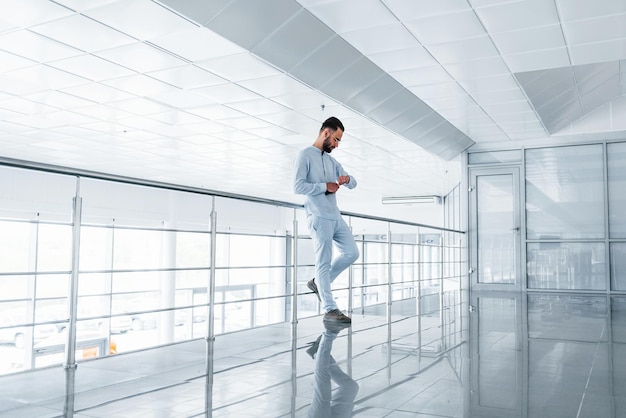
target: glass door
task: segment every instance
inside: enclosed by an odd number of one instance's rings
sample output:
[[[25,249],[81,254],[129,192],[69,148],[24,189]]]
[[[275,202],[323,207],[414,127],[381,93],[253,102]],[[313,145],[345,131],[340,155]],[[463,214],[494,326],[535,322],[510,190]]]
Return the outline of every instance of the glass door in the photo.
[[[470,170],[470,221],[471,243],[470,274],[472,287],[478,289],[505,290],[516,290],[521,288],[520,249],[520,230],[519,167],[499,167],[474,169]]]

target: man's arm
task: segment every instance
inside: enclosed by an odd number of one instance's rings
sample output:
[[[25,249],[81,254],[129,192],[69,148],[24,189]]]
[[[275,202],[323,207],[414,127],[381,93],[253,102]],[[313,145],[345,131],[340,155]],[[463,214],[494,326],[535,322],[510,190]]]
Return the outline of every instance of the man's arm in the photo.
[[[294,175],[294,191],[296,194],[313,195],[325,193],[327,187],[326,183],[311,183],[307,181],[309,166],[309,162],[301,152],[295,160]]]
[[[357,183],[356,179],[352,176],[347,173],[339,163],[337,163],[338,179],[337,183],[340,185],[343,185],[350,189],[352,189],[356,187]]]

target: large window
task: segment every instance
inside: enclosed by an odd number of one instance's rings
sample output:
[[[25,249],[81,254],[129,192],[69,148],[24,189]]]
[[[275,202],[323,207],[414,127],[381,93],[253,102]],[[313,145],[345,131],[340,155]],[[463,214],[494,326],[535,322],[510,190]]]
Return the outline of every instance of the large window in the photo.
[[[71,265],[71,235],[72,201],[76,188],[76,181],[74,177],[0,166],[0,257],[0,374],[45,365],[42,348],[46,341],[57,339],[58,331],[64,327],[63,318],[56,319],[48,314],[55,306],[60,306],[64,313],[67,309],[67,295]]]
[[[591,145],[534,149],[526,150],[526,218],[528,239],[598,239],[604,237],[604,209],[603,148],[601,144]]]
[[[548,289],[605,290],[607,286],[605,243],[601,241],[605,236],[604,156],[602,144],[533,149],[526,151],[526,204],[527,268],[528,288]]]

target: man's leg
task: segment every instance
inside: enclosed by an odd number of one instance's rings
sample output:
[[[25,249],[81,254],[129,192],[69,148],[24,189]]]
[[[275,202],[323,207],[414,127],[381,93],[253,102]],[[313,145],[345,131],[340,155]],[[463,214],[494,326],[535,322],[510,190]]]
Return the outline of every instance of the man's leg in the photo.
[[[332,296],[330,281],[331,261],[332,257],[333,235],[333,227],[334,221],[325,220],[311,215],[308,220],[310,232],[315,249],[316,281],[322,304],[325,312],[338,308]]]
[[[333,260],[330,269],[330,284],[337,278],[337,276],[352,264],[359,258],[359,251],[353,236],[352,232],[346,222],[342,219],[337,222],[333,237],[333,239],[339,251],[338,256]]]
[[[339,367],[332,356],[331,354],[330,357],[329,370],[331,379],[339,386],[332,396],[331,405],[331,412],[330,417],[350,417],[354,407],[354,402],[359,390],[359,385]]]
[[[314,372],[314,392],[310,410],[307,417],[316,418],[328,418],[332,417],[331,412],[331,406],[332,392],[330,362],[331,358],[330,354],[333,342],[336,337],[336,334],[325,331],[321,336],[319,347],[316,357]]]

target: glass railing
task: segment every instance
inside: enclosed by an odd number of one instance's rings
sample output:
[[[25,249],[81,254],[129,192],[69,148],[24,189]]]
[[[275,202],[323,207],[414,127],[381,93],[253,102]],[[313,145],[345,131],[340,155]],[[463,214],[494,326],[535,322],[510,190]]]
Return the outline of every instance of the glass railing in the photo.
[[[275,324],[294,324],[300,319],[321,314],[319,300],[305,287],[314,274],[314,256],[302,206],[241,196],[221,195],[151,184],[142,184],[4,167],[0,167],[0,175],[11,173],[19,195],[0,199],[0,231],[3,262],[0,266],[0,374],[62,364],[67,367],[86,359],[119,354]],[[461,231],[353,213],[345,213],[362,256],[333,283],[333,294],[341,310],[405,328],[408,320],[426,352],[439,353],[459,343],[462,324],[461,291],[466,288],[466,238]],[[57,193],[34,186],[48,180],[52,175],[59,186]],[[76,350],[65,350],[70,343]]]

